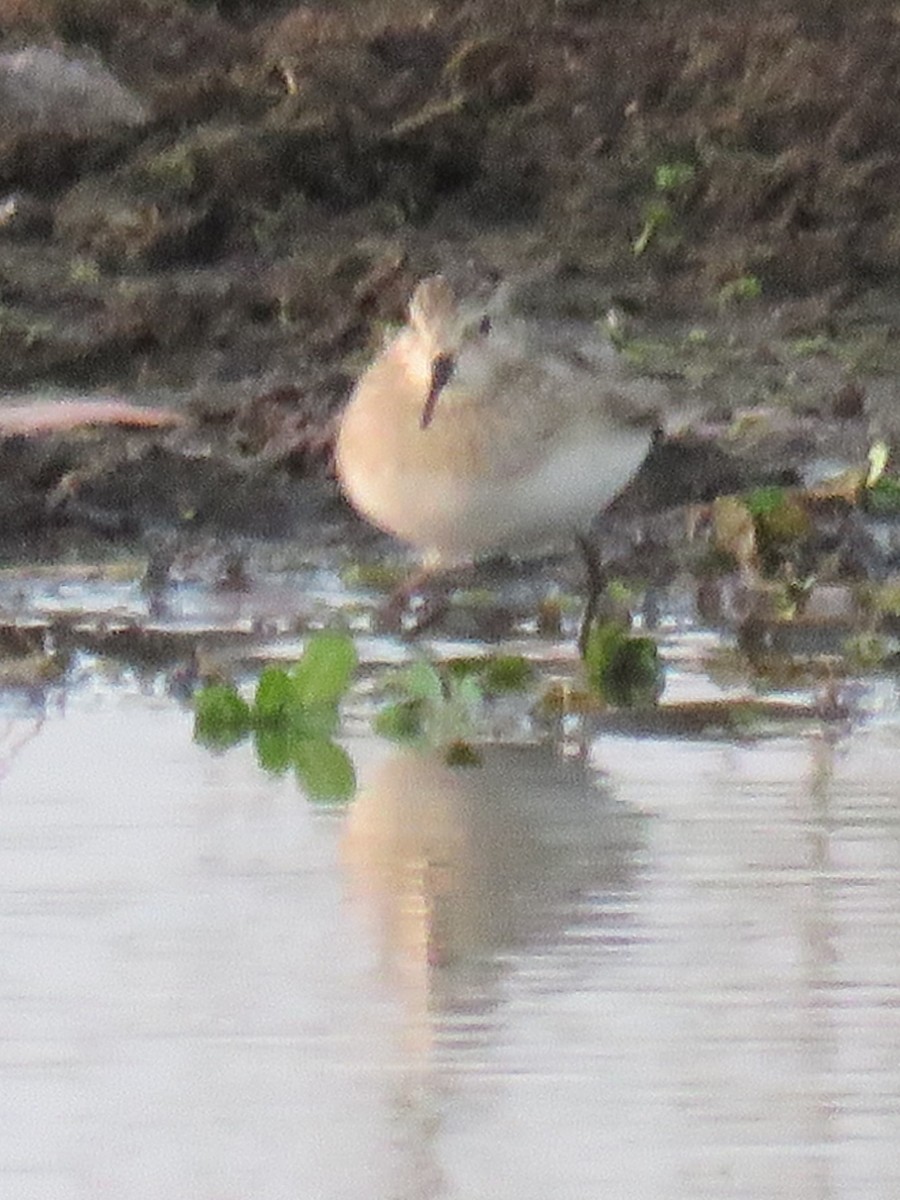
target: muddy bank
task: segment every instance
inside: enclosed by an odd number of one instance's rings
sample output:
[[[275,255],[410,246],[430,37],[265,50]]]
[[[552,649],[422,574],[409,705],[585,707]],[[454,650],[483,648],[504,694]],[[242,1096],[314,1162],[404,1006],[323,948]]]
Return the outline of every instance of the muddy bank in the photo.
[[[275,4],[18,0],[2,9],[0,61],[0,382],[6,405],[32,402],[38,389],[84,404],[98,387],[161,402],[180,417],[170,429],[98,420],[71,429],[0,426],[0,551],[15,558],[64,552],[83,536],[144,550],[207,537],[266,536],[372,540],[337,497],[330,462],[335,414],[421,273],[439,268],[464,282],[499,273],[518,281],[514,303],[527,313],[595,322],[614,309],[619,347],[636,372],[663,379],[696,414],[695,432],[658,450],[603,528],[619,560],[638,544],[647,569],[650,544],[678,542],[682,506],[770,484],[800,489],[848,466],[859,471],[875,438],[897,445],[898,285],[896,65],[900,62],[900,27],[892,4],[706,2],[469,4]],[[894,540],[873,537],[851,496],[837,534],[832,516],[793,565],[884,575],[894,569]]]
[[[18,0],[2,10],[0,90],[6,98],[0,137],[0,385],[218,382],[260,376],[318,387],[324,373],[355,370],[385,321],[396,319],[412,281],[424,271],[472,262],[509,272],[549,266],[557,278],[541,303],[574,316],[597,317],[613,298],[652,313],[706,309],[761,294],[812,332],[834,333],[854,297],[897,281],[900,253],[895,208],[900,157],[895,80],[900,54],[900,26],[888,2],[759,4],[689,0],[637,3],[418,4],[416,0],[320,5],[152,2],[54,4],[48,0]],[[77,63],[52,71],[40,56],[49,45]],[[89,88],[101,89],[105,124]]]

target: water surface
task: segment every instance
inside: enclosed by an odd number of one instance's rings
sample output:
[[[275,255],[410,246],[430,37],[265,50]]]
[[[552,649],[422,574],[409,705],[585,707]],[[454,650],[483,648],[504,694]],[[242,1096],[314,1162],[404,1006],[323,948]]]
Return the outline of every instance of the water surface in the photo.
[[[481,770],[453,770],[362,735],[346,739],[363,785],[354,804],[337,810],[309,803],[291,780],[264,777],[246,746],[216,757],[191,743],[191,715],[152,686],[125,678],[92,681],[37,708],[7,707],[0,731],[0,1196],[3,1200],[321,1198],[580,1200],[584,1197],[893,1200],[900,1191],[900,781],[900,728],[888,714],[834,738],[820,731],[750,742],[598,737],[586,763],[537,746],[492,747]]]

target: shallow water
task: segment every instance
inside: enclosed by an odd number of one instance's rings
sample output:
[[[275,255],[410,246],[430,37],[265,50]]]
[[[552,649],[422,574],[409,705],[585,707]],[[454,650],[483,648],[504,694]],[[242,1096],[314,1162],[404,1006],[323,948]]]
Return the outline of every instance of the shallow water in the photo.
[[[580,1200],[584,1197],[787,1200],[893,1200],[900,1192],[900,708],[893,679],[859,683],[854,702],[859,718],[838,727],[807,722],[762,739],[594,736],[583,759],[533,744],[489,746],[482,769],[454,769],[371,737],[365,687],[350,706],[344,739],[361,783],[351,805],[331,808],[307,800],[292,779],[264,776],[246,745],[216,756],[191,742],[192,713],[167,695],[162,669],[105,663],[80,651],[65,683],[5,699],[0,726],[0,1200],[158,1200],[382,1200]],[[49,588],[46,581],[7,582],[0,601],[38,619],[77,607],[88,627],[147,615],[138,586],[74,578]],[[160,629],[249,630],[264,609],[267,652],[287,653],[284,616],[293,594],[288,583],[218,600],[183,588]],[[665,637],[670,697],[691,700],[728,694],[701,665],[716,637],[690,630]],[[358,639],[370,674],[406,654],[384,638]],[[532,640],[529,651],[546,660],[555,651]]]

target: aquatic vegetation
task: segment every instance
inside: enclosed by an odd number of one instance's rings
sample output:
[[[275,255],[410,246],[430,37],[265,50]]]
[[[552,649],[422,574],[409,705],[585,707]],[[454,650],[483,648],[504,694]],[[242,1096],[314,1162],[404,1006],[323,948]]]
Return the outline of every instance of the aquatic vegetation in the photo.
[[[387,674],[375,694],[380,704],[371,720],[374,732],[390,740],[440,754],[449,765],[474,766],[480,763],[479,745],[491,739],[491,717],[497,712],[509,712],[508,706],[490,707],[503,697],[521,696],[522,716],[596,713],[601,707],[640,708],[655,704],[662,690],[662,670],[656,644],[651,638],[632,636],[623,622],[609,621],[593,628],[584,665],[586,681],[574,689],[541,684],[534,663],[518,655],[474,655],[437,663],[424,659]],[[323,632],[312,636],[301,659],[292,667],[268,666],[261,672],[250,702],[230,683],[208,685],[197,694],[195,705],[195,739],[214,750],[223,750],[251,737],[260,767],[276,775],[292,770],[311,799],[346,799],[354,793],[355,779],[349,757],[333,740],[340,722],[340,705],[350,685],[357,662],[356,651],[349,635]]]
[[[251,707],[231,685],[217,684],[202,689],[196,697],[195,718],[195,739],[212,748],[226,748],[244,737],[253,724]]]
[[[436,665],[424,660],[395,673],[385,689],[396,698],[378,712],[374,722],[375,731],[390,740],[440,752],[449,765],[477,765],[480,759],[473,742],[484,735],[486,724],[485,702],[501,694],[526,693],[535,679],[534,665],[520,656],[491,655],[458,658]]]
[[[889,659],[891,655],[891,647],[889,641],[875,632],[867,631],[862,631],[846,640],[843,649],[846,660],[852,667],[862,670],[869,670],[876,669],[884,665]]]
[[[355,789],[355,775],[348,754],[332,740],[340,720],[340,703],[347,691],[358,661],[352,639],[343,634],[325,631],[312,635],[300,660],[291,669],[269,666],[260,674],[252,704],[245,701],[232,684],[217,684],[202,689],[196,698],[195,739],[211,748],[226,749],[252,735],[258,761],[265,770],[277,775],[293,769],[301,786],[312,800],[340,800],[349,798]]]
[[[375,731],[388,739],[444,753],[446,760],[461,765],[464,761],[471,764],[477,762],[477,753],[471,745],[478,731],[483,713],[484,690],[476,673],[472,671],[455,671],[422,660],[397,673],[388,686],[399,698],[381,710],[374,720]]]
[[[772,486],[755,489],[743,499],[754,524],[757,549],[766,567],[774,572],[778,566],[812,531],[812,521],[800,495],[783,487]]]
[[[402,584],[409,568],[404,564],[397,564],[374,561],[372,562],[355,562],[347,565],[341,571],[341,580],[348,589],[363,589],[376,592],[391,593]]]
[[[617,707],[630,708],[653,706],[658,700],[663,686],[663,671],[655,641],[650,637],[632,635],[625,623],[618,621],[607,621],[593,625],[585,649],[584,664],[589,688],[607,704]]]
[[[727,557],[747,575],[762,575],[769,579],[781,578],[793,586],[798,583],[797,568],[815,542],[822,512],[834,508],[835,503],[849,508],[856,505],[872,515],[893,516],[900,512],[900,476],[886,473],[890,452],[885,442],[877,440],[867,453],[868,466],[852,466],[835,476],[808,488],[773,485],[755,488],[745,494],[719,496],[710,508],[716,550]],[[810,577],[801,582],[804,589],[814,580]]]
[[[467,676],[476,678],[486,695],[495,695],[503,693],[524,691],[535,678],[534,665],[526,658],[516,655],[492,655],[452,659],[446,665],[446,670],[452,678],[463,678]]]

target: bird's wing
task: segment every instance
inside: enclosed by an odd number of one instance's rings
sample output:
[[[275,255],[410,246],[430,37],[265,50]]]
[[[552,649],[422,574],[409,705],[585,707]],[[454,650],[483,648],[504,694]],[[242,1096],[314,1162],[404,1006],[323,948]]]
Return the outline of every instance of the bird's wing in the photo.
[[[542,461],[554,445],[586,438],[596,438],[629,428],[651,430],[659,424],[659,410],[666,400],[664,389],[653,381],[629,377],[616,362],[590,363],[569,354],[536,350],[514,353],[495,345],[476,362],[470,359],[461,364],[459,381],[442,397],[448,426],[451,420],[459,438],[473,447],[473,464],[477,461],[478,473],[508,476],[526,474]]]

